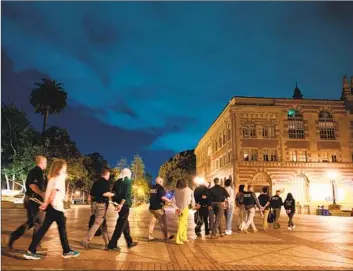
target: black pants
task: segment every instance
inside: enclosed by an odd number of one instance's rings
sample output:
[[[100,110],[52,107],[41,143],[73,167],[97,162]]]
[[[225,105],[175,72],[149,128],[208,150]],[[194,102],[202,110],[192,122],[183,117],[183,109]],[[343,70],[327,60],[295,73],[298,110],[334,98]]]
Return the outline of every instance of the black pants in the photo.
[[[34,230],[32,240],[33,240],[35,233],[38,231],[42,224],[44,216],[44,213],[39,210],[39,206],[37,203],[28,200],[28,196],[26,196],[24,200],[24,207],[26,208],[27,212],[27,221],[24,223],[13,232],[11,233],[10,237],[10,241],[13,242],[15,241],[25,234],[26,231],[29,230],[34,227]]]
[[[210,230],[209,229],[209,225],[208,221],[209,217],[209,212],[208,207],[201,207],[198,211],[201,218],[201,219],[198,224],[197,224],[195,228],[195,232],[196,234],[201,233],[201,228],[204,223],[205,225],[205,233],[208,234],[209,234]]]
[[[64,215],[64,213],[56,210],[50,205],[48,205],[48,207],[46,211],[46,216],[42,226],[36,234],[34,235],[32,243],[30,245],[28,250],[33,253],[36,253],[36,248],[45,234],[48,230],[53,222],[56,222],[59,232],[61,243],[63,249],[63,253],[67,253],[71,251],[68,241],[67,237],[66,226],[66,218]]]
[[[288,227],[293,227],[294,225],[293,221],[294,213],[290,213],[288,214],[287,214],[289,219],[288,223]]]
[[[118,241],[121,236],[122,232],[123,234],[128,246],[133,242],[130,233],[130,227],[128,219],[129,215],[130,208],[128,206],[124,205],[120,211],[119,214],[114,232],[112,237],[108,245],[108,248],[116,248],[117,246]]]

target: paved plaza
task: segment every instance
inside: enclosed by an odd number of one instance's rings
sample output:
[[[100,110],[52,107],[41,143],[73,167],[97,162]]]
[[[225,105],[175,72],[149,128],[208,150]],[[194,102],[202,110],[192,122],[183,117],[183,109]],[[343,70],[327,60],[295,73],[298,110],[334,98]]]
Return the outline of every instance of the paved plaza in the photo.
[[[88,206],[75,206],[66,212],[68,219],[68,235],[71,247],[80,251],[81,255],[77,258],[64,260],[61,256],[62,251],[55,223],[44,238],[43,247],[48,248],[47,256],[38,261],[29,261],[21,258],[31,241],[31,231],[15,243],[15,251],[10,251],[6,246],[9,233],[22,223],[25,218],[25,211],[20,209],[2,209],[2,270],[42,270],[46,269],[55,270],[152,270],[276,270],[353,270],[353,217],[330,217],[299,215],[295,217],[296,231],[288,232],[286,225],[287,220],[285,216],[282,217],[282,227],[279,231],[271,229],[267,232],[262,231],[260,225],[260,218],[257,214],[256,223],[260,232],[247,234],[238,233],[213,240],[206,238],[196,239],[192,214],[189,218],[189,232],[190,242],[183,246],[177,245],[173,242],[165,243],[160,240],[152,242],[147,241],[149,214],[146,206],[133,209],[130,218],[132,235],[139,245],[131,250],[127,249],[125,242],[122,238],[119,244],[122,249],[121,253],[103,251],[104,245],[101,237],[95,237],[92,242],[93,249],[87,250],[81,249],[79,243],[86,233],[90,210]],[[110,236],[114,229],[117,213],[111,208],[108,215],[108,226]],[[172,209],[168,209],[169,228],[172,233],[176,232],[176,219]],[[162,237],[158,225],[155,232],[157,239]]]

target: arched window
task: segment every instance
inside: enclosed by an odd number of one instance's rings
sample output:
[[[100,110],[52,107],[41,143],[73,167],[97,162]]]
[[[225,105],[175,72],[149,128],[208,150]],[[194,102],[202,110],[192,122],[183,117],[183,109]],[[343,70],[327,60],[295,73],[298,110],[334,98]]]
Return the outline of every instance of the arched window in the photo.
[[[288,132],[289,138],[296,139],[303,139],[305,136],[304,124],[303,117],[301,113],[295,110],[289,110],[288,115]]]
[[[320,135],[320,139],[335,139],[335,132],[333,116],[328,112],[326,111],[321,111],[319,114],[319,125]]]

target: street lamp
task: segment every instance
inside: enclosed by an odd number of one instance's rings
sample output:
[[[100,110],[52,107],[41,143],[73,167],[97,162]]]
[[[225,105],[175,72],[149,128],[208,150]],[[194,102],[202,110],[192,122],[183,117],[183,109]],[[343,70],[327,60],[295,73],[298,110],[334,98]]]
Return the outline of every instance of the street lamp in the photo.
[[[329,179],[332,185],[333,201],[333,205],[336,205],[336,201],[335,180],[337,177],[337,172],[335,171],[329,171],[328,173],[327,171],[327,176]]]

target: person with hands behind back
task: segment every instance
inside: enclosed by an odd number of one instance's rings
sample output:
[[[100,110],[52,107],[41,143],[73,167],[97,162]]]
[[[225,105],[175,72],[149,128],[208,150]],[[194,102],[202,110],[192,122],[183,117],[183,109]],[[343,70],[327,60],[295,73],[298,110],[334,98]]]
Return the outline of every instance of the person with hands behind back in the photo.
[[[132,190],[132,183],[131,178],[132,174],[130,169],[124,168],[121,173],[118,180],[115,182],[112,190],[115,195],[113,201],[117,203],[116,210],[119,214],[115,229],[111,239],[107,247],[107,250],[111,250],[120,251],[120,249],[117,245],[118,241],[123,233],[128,249],[136,246],[138,242],[134,242],[130,234],[130,227],[128,218],[132,204],[132,196],[131,198]]]
[[[34,260],[38,260],[42,257],[36,253],[36,249],[41,240],[50,227],[53,222],[56,222],[58,229],[63,250],[63,257],[66,258],[76,257],[80,255],[80,252],[71,250],[68,241],[66,229],[66,218],[64,214],[64,202],[66,191],[65,181],[67,177],[67,163],[64,159],[53,160],[48,176],[49,180],[45,195],[44,202],[40,207],[40,209],[47,212],[42,226],[35,234],[27,252],[24,254],[24,258]]]

